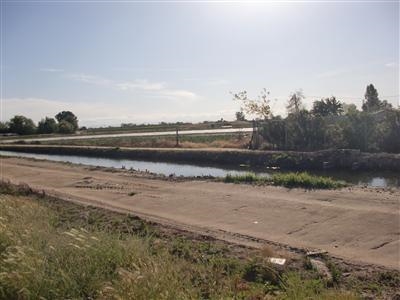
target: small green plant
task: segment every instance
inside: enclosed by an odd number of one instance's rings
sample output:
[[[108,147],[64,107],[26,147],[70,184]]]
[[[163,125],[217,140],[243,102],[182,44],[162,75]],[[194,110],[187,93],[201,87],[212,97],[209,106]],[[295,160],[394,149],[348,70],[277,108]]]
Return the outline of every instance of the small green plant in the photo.
[[[275,285],[279,283],[280,277],[277,271],[269,264],[265,262],[258,259],[253,259],[247,263],[244,268],[243,279],[248,281],[261,283],[268,282]]]
[[[291,272],[283,275],[282,278],[281,287],[284,292],[277,299],[293,300],[291,299],[302,300],[355,300],[360,299],[352,293],[336,290],[330,290],[326,289],[323,281],[319,279],[305,279],[301,277],[298,273]]]
[[[253,173],[249,173],[236,175],[228,174],[225,176],[224,181],[228,183],[263,183],[292,188],[321,189],[330,189],[339,188],[343,187],[347,185],[346,183],[341,181],[337,181],[329,177],[325,177],[312,175],[306,172],[296,173],[290,172],[292,173],[283,173],[273,174],[271,177],[259,176]]]
[[[304,260],[303,265],[304,269],[309,270],[313,270],[314,268],[314,266],[313,266],[310,258],[309,257],[305,257]]]
[[[394,271],[385,271],[378,276],[378,280],[379,282],[393,287],[400,286],[400,275],[398,272]]]
[[[345,182],[335,180],[329,177],[318,176],[312,175],[306,172],[296,173],[284,173],[274,174],[271,179],[271,180],[274,185],[283,186],[291,188],[299,187],[309,189],[325,189],[340,188],[346,186]]]
[[[253,173],[248,173],[241,175],[237,175],[227,174],[224,180],[225,182],[230,183],[239,183],[243,182],[248,183],[254,183],[263,181],[265,179],[262,177],[260,177]]]
[[[331,273],[332,277],[332,284],[338,284],[341,278],[342,274],[342,272],[338,266],[330,260],[328,260],[326,264],[328,268]]]

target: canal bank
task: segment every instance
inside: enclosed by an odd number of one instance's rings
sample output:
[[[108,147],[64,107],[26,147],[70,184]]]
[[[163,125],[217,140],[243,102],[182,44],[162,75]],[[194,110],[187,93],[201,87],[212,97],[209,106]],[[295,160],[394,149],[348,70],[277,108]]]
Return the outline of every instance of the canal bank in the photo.
[[[284,170],[332,170],[389,171],[400,172],[400,154],[380,153],[363,153],[357,150],[350,150],[346,149],[336,150],[328,150],[312,152],[274,151],[266,151],[231,149],[193,149],[171,148],[130,148],[108,147],[98,147],[35,145],[0,145],[0,150],[8,151],[44,154],[69,155],[110,158],[182,163],[201,164],[210,166],[215,165],[235,166],[244,165],[259,169],[278,168]]]
[[[266,241],[304,249],[322,249],[334,256],[358,261],[364,264],[377,264],[398,270],[398,258],[399,241],[396,233],[399,223],[398,213],[399,189],[365,189],[361,187],[350,187],[332,190],[317,190],[289,189],[281,187],[223,183],[206,180],[194,180],[180,181],[151,178],[132,173],[127,170],[107,170],[80,165],[15,158],[7,158],[1,160],[2,180],[14,184],[23,184],[44,195],[88,205],[126,212],[142,217],[150,221],[204,234],[216,233],[216,238],[227,239],[233,242],[242,243],[247,236],[245,243],[259,241],[260,246],[265,246]]]

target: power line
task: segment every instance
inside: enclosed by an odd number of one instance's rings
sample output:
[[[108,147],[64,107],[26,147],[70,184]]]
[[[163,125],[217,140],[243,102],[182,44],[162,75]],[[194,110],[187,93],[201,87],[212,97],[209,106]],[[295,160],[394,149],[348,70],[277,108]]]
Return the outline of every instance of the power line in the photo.
[[[339,96],[336,98],[343,98],[354,99],[358,99],[362,97],[359,96]],[[400,94],[398,95],[382,96],[380,94],[379,98],[390,98],[399,97],[400,95]],[[326,99],[326,96],[320,96],[308,95],[310,96],[305,96],[308,97],[323,98],[325,97]]]
[[[361,96],[334,96],[337,98],[354,99],[358,100],[364,98]],[[305,98],[327,98],[327,96],[308,95],[307,95],[305,95]],[[389,98],[393,98],[400,97],[400,94],[396,95],[382,96],[379,96],[380,99]],[[271,100],[286,100],[290,98],[289,96],[287,97],[271,97]]]

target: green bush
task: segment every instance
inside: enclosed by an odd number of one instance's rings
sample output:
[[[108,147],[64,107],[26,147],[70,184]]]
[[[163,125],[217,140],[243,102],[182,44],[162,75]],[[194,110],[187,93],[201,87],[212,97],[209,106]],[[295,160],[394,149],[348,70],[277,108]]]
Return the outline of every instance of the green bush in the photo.
[[[227,174],[224,179],[225,182],[230,183],[264,183],[291,188],[295,188],[318,189],[330,189],[343,187],[347,185],[345,182],[335,180],[329,177],[325,177],[312,175],[306,172],[302,172],[300,173],[282,173],[274,174],[270,177],[257,176],[256,174],[252,173],[247,173],[243,175],[237,175]]]
[[[300,187],[310,189],[327,189],[338,188],[346,186],[345,182],[335,180],[329,177],[318,176],[312,175],[306,172],[299,173],[286,173],[274,174],[271,180],[274,185],[283,186],[290,188]]]
[[[73,133],[75,132],[74,125],[64,120],[63,120],[59,122],[58,127],[59,132],[64,134],[68,134]]]
[[[260,177],[253,173],[247,173],[243,175],[237,175],[227,174],[224,180],[225,182],[230,183],[241,183],[239,182],[252,183],[259,182],[265,179],[262,177]]]

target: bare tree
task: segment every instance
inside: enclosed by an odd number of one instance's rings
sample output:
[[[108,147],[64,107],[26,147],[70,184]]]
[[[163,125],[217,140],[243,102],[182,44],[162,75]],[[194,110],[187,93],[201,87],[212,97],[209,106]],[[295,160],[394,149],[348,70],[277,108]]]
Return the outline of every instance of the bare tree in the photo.
[[[262,119],[267,119],[271,116],[271,111],[269,103],[271,101],[268,99],[269,93],[264,87],[261,92],[257,99],[250,99],[247,94],[247,91],[243,91],[235,94],[231,93],[233,96],[233,100],[241,103],[241,110],[245,111],[248,114],[252,114]]]
[[[286,107],[288,112],[288,114],[295,114],[300,113],[298,112],[304,108],[302,101],[305,98],[302,90],[298,90],[291,95],[290,98]]]

